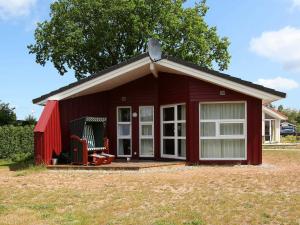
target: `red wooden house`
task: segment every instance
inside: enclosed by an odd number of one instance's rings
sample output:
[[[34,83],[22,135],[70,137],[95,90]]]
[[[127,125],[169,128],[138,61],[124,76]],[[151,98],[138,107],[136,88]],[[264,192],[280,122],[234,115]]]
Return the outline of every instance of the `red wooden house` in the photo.
[[[262,104],[271,102],[286,97],[285,93],[274,90],[218,72],[200,67],[196,65],[170,57],[163,56],[160,60],[154,61],[145,53],[128,61],[109,68],[91,76],[49,93],[33,100],[34,103],[44,106],[44,110],[35,129],[35,156],[36,162],[50,164],[53,153],[59,154],[63,151],[67,152],[70,148],[70,136],[69,125],[70,121],[84,116],[107,117],[107,135],[110,141],[111,154],[114,154],[117,158],[128,157],[135,159],[148,159],[161,160],[168,159],[185,160],[189,163],[237,163],[258,165],[262,163]]]

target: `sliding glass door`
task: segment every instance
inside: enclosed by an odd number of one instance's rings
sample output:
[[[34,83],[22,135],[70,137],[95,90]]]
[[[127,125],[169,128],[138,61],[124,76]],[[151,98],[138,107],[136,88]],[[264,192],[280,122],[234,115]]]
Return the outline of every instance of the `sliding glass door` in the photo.
[[[186,159],[186,108],[184,104],[177,104],[175,105],[161,106],[161,156],[167,158],[171,158]]]

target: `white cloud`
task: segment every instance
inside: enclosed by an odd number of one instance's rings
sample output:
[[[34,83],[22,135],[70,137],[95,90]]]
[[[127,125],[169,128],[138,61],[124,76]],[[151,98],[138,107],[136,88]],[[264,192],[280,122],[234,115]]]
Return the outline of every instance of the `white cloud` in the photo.
[[[292,0],[292,8],[300,8],[300,0]]]
[[[255,83],[262,85],[266,87],[272,88],[278,90],[285,91],[297,88],[299,87],[299,84],[295,81],[294,80],[281,77],[275,77],[277,78],[269,79],[257,79],[259,80]]]
[[[295,28],[290,26],[284,28],[277,31],[271,31],[263,32],[260,37],[253,38],[250,43],[250,50],[258,54],[283,65],[284,69],[296,72],[300,72],[300,29]]]
[[[29,15],[31,10],[35,4],[36,2],[36,0],[0,0],[0,19],[5,20],[17,17]]]

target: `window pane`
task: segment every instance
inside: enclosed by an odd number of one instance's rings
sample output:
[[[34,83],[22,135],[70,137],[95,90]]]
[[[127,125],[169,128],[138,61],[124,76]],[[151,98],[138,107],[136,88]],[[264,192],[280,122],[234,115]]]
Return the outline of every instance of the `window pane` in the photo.
[[[222,159],[230,158],[234,159],[235,158],[239,159],[241,158],[245,158],[245,140],[243,139],[211,139],[207,140],[201,140],[201,158]]]
[[[186,140],[184,139],[180,139],[176,141],[178,141],[178,156],[181,157],[186,157]]]
[[[141,142],[141,155],[152,156],[154,155],[153,146],[153,139],[142,139]]]
[[[177,127],[178,131],[178,136],[181,137],[185,137],[186,135],[186,124],[184,123],[178,123]]]
[[[210,139],[206,140],[201,140],[201,158],[221,158],[221,147],[222,145],[221,140],[215,139]]]
[[[168,137],[166,136],[173,137],[175,136],[174,129],[174,123],[170,123],[172,124],[163,124],[163,136]]]
[[[129,136],[130,134],[130,124],[119,124],[118,127],[118,136]]]
[[[223,158],[244,158],[245,156],[245,140],[243,139],[235,139],[229,140],[226,139],[222,140],[222,154]]]
[[[244,119],[245,117],[245,107],[244,103],[234,103],[230,104],[222,104],[221,107],[221,119]]]
[[[220,135],[243,135],[244,133],[244,128],[243,123],[221,123],[220,126]]]
[[[186,109],[185,105],[178,105],[177,108],[177,119],[180,120],[186,120]]]
[[[174,107],[170,107],[168,108],[164,108],[163,111],[163,120],[166,121],[174,121]]]
[[[132,121],[129,119],[131,119],[130,112],[130,108],[119,108],[118,111],[118,121],[121,122],[128,122]]]
[[[200,133],[202,137],[212,137],[216,136],[216,126],[215,122],[201,122]]]
[[[118,148],[119,146],[118,152],[119,150],[118,154],[121,155],[131,155],[130,139],[119,139],[119,144]]]
[[[143,122],[149,122],[153,121],[153,107],[149,106],[143,106],[145,107],[141,107],[140,110],[140,120]]]
[[[206,120],[211,119],[220,119],[221,117],[221,115],[220,104],[201,104],[200,109],[200,119]]]
[[[243,103],[217,103],[215,104],[201,104],[200,113],[200,119],[208,120],[209,119],[245,119],[245,104]]]
[[[175,140],[173,139],[164,139],[163,142],[163,152],[164,154],[173,155],[175,154]]]
[[[141,130],[142,128],[141,132],[142,136],[152,136],[152,125],[141,125]]]

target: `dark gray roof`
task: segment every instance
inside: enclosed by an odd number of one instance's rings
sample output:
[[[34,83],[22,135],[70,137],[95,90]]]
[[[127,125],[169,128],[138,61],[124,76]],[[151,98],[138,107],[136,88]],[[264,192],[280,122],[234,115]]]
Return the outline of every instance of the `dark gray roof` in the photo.
[[[276,96],[284,98],[286,97],[286,93],[280,92],[270,88],[265,87],[261,85],[255,84],[251,82],[223,73],[203,67],[200,66],[193,63],[182,60],[174,57],[164,55],[161,59],[167,59],[176,63],[184,65],[198,70],[204,72],[208,73],[215,76],[235,82],[249,87],[269,93]],[[118,64],[110,67],[83,79],[80,80],[72,83],[68,85],[41,96],[32,100],[34,104],[44,100],[48,98],[49,97],[67,90],[82,84],[88,81],[92,80],[109,72],[117,69],[126,65],[144,58],[148,57],[149,55],[148,53],[144,53],[140,55]]]

